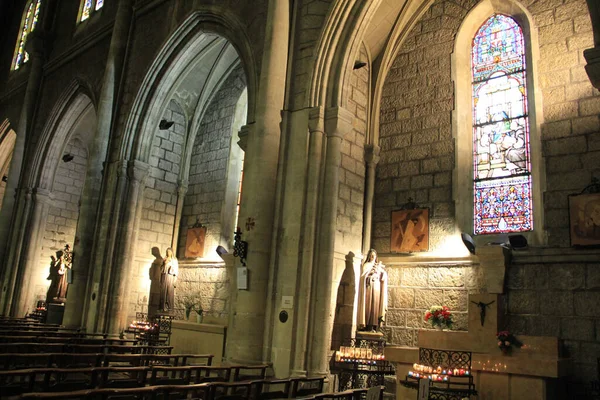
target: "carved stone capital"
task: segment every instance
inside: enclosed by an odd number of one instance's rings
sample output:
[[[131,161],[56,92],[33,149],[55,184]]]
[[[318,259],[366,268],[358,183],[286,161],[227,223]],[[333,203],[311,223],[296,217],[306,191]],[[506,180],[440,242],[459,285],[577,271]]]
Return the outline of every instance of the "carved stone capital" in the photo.
[[[308,123],[309,129],[311,133],[318,132],[324,133],[324,111],[322,107],[312,107],[309,112],[309,119]]]
[[[51,193],[50,191],[44,188],[38,188],[40,187],[33,189],[33,195],[36,202],[38,202],[42,203],[49,204],[52,202]]]
[[[245,152],[247,151],[248,136],[255,125],[254,124],[250,124],[244,125],[240,128],[240,130],[238,134],[239,140],[237,143],[240,148]]]
[[[127,176],[127,161],[125,160],[118,160],[120,161],[111,162],[109,165],[109,169],[115,169],[118,177],[123,177]]]
[[[351,112],[341,107],[333,107],[327,109],[325,113],[325,132],[328,137],[338,137],[343,139],[346,134],[352,130],[352,123],[354,116]]]
[[[178,180],[178,194],[179,196],[183,196],[187,193],[189,186],[189,181],[187,180]]]
[[[127,175],[130,180],[135,183],[142,183],[148,175],[149,170],[150,168],[149,164],[146,163],[139,160],[133,160],[128,162],[127,167]]]
[[[380,159],[380,147],[377,145],[366,145],[365,148],[365,162],[369,165],[371,165],[376,166],[378,163]]]

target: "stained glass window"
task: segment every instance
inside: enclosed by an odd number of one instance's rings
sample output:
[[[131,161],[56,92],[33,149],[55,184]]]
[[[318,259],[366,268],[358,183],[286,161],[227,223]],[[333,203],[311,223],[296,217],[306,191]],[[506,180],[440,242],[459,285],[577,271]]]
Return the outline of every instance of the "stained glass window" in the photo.
[[[21,28],[15,51],[15,54],[13,62],[13,70],[17,70],[25,63],[29,60],[29,55],[25,49],[28,35],[33,32],[38,22],[41,3],[41,0],[30,0],[26,5]]]
[[[529,141],[529,124],[527,103],[526,64],[524,38],[522,30],[515,20],[508,16],[497,14],[487,20],[480,28],[473,39],[472,50],[473,139],[474,167],[474,234],[491,234],[529,231],[533,229],[530,150]]]
[[[104,0],[83,0],[83,3],[81,13],[80,22],[82,22],[86,20],[90,17],[93,12],[97,11],[102,8],[104,4]]]

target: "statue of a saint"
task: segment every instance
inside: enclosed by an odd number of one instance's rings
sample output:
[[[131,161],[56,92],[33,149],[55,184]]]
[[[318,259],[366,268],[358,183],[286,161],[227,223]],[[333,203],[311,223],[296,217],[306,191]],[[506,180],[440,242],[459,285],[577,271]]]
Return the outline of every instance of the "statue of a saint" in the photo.
[[[167,248],[165,257],[161,266],[161,282],[160,299],[159,310],[166,311],[172,311],[174,307],[174,291],[178,273],[178,259],[175,257],[171,248]]]
[[[66,262],[65,259],[64,252],[60,250],[56,252],[56,257],[51,256],[51,259],[49,275],[47,279],[52,281],[48,290],[46,302],[49,303],[64,303],[66,300],[68,284],[67,277],[67,270],[71,268],[71,264]]]
[[[387,310],[387,285],[388,277],[383,264],[377,258],[377,253],[374,249],[370,249],[363,265],[363,272],[360,279],[357,323],[359,330],[372,331],[377,331],[381,324],[385,319],[385,314]]]

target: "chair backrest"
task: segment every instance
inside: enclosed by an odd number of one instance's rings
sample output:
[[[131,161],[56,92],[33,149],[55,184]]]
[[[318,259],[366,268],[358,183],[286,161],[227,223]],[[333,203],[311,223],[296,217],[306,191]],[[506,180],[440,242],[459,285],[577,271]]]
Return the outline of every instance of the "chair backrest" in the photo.
[[[150,385],[154,386],[157,385],[188,385],[190,382],[190,377],[191,371],[189,366],[153,366],[151,369]]]
[[[274,379],[272,380],[266,380],[254,381],[252,382],[253,388],[253,399],[263,400],[284,399],[290,398],[292,389],[292,379]]]
[[[197,384],[203,383],[216,382],[224,382],[222,383],[230,382],[232,374],[232,367],[220,366],[190,366],[191,381]]]
[[[210,386],[211,390],[210,395],[210,400],[250,400],[252,393],[252,383],[248,381],[248,382],[217,383],[211,383]]]
[[[309,377],[305,378],[292,378],[292,390],[291,394],[292,398],[310,396],[319,394],[323,393],[324,381],[325,377]]]
[[[234,382],[237,382],[251,380],[261,380],[265,379],[266,375],[267,365],[238,365],[233,367],[233,378]]]

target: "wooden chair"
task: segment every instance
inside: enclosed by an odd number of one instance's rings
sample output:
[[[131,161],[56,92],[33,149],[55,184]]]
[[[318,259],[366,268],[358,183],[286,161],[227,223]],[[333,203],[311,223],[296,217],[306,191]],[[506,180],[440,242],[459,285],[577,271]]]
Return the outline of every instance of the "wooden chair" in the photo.
[[[266,376],[267,365],[239,365],[237,366],[232,366],[233,370],[233,381],[236,382],[252,380],[264,380]]]
[[[150,386],[163,385],[187,385],[190,383],[191,367],[185,366],[153,366],[151,370]]]
[[[259,400],[286,399],[290,398],[292,389],[292,379],[274,379],[270,380],[253,381],[253,393],[252,398]]]
[[[102,367],[94,369],[97,377],[96,381],[98,388],[130,388],[143,387],[146,385],[148,373],[151,369],[148,367]]]
[[[220,366],[194,366],[191,370],[191,381],[197,384],[203,383],[220,382],[226,383],[231,381],[232,371],[232,367]]]
[[[210,400],[250,400],[252,393],[252,383],[248,381],[246,382],[218,383],[211,383],[210,386],[211,390],[210,395]]]
[[[324,381],[325,377],[310,377],[304,378],[291,378],[292,384],[291,398],[301,398],[316,395],[324,393],[323,392]]]

